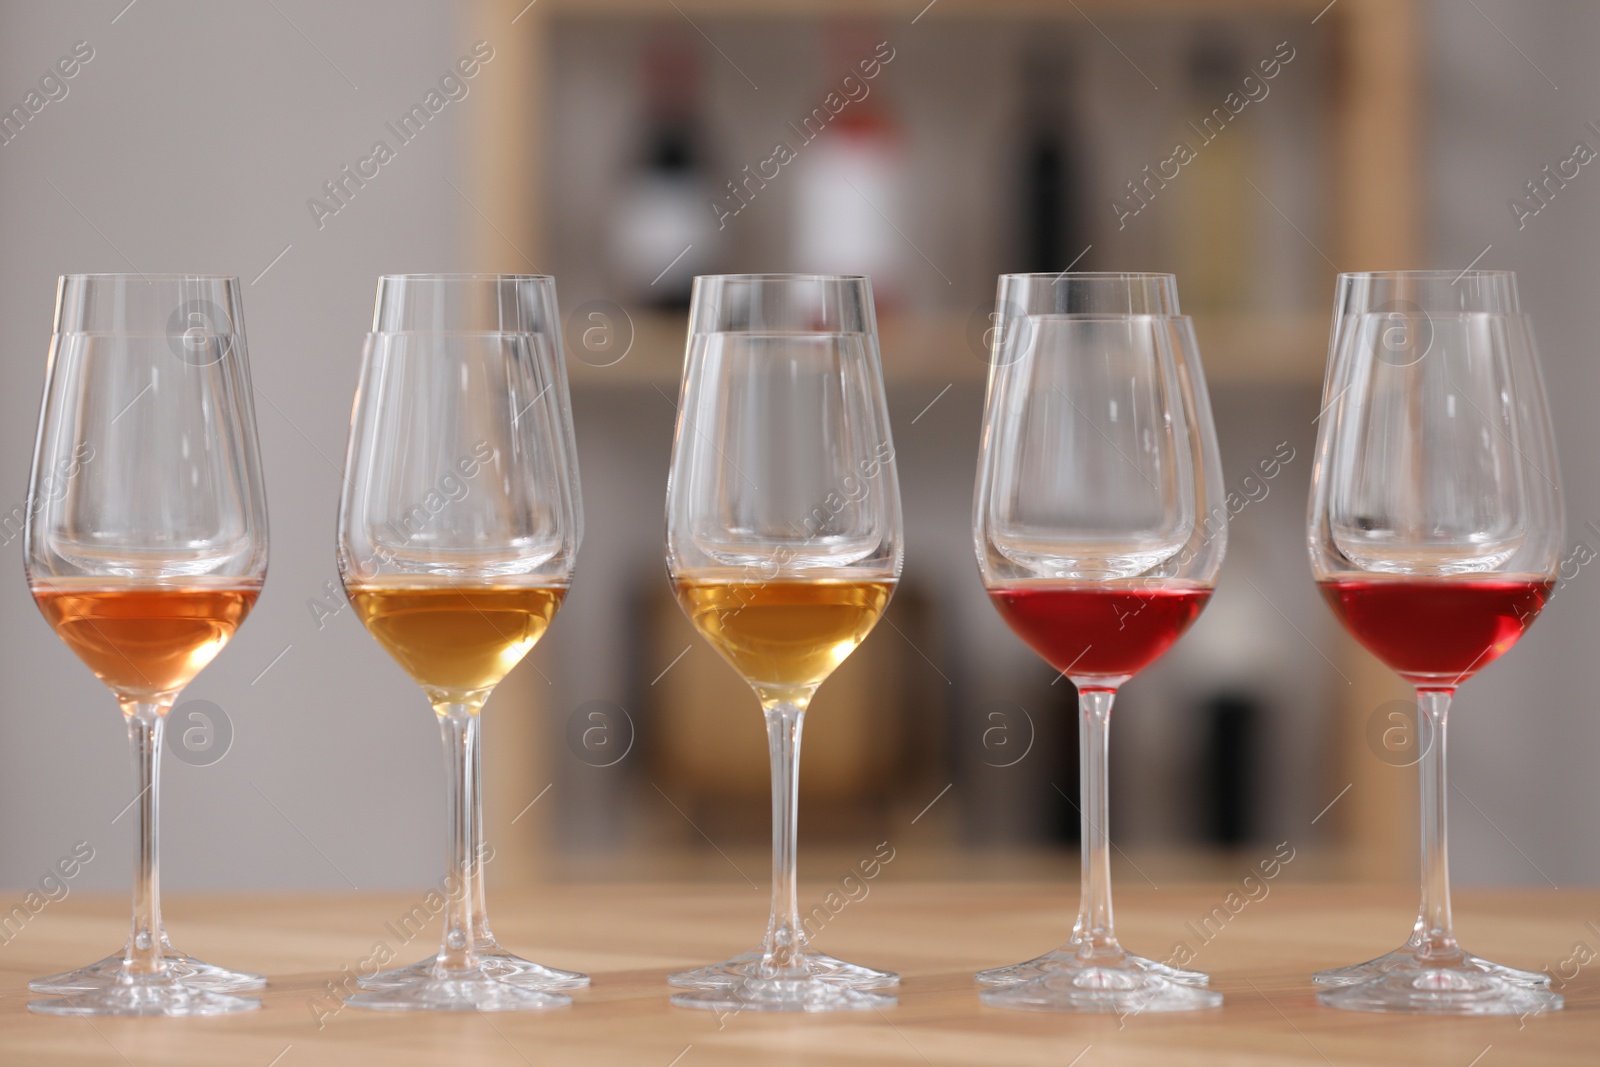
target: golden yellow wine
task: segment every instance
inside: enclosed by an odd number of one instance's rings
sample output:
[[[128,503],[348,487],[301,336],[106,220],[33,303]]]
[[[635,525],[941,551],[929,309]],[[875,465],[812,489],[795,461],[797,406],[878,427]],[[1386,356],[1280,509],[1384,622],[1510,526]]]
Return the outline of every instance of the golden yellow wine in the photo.
[[[711,644],[764,698],[801,703],[854,651],[879,619],[894,589],[892,580],[723,580],[712,578],[690,578],[676,582],[677,597],[696,627]]]
[[[346,592],[366,628],[424,690],[434,704],[461,703],[479,707],[492,689],[543,636],[566,593],[566,586],[545,585],[477,584],[431,578],[407,578],[348,584]]]

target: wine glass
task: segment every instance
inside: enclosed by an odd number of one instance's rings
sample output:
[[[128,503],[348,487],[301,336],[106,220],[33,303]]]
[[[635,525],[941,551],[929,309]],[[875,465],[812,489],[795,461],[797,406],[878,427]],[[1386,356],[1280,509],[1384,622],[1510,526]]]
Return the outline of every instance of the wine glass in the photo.
[[[203,963],[172,948],[159,909],[158,823],[159,765],[165,717],[183,688],[222,650],[257,600],[268,564],[267,522],[238,280],[195,275],[67,275],[59,283],[54,332],[31,477],[23,563],[34,600],[57,634],[115,695],[126,720],[137,769],[136,815],[139,827],[132,928],[125,950],[85,967],[34,981],[30,989],[63,996],[29,1003],[31,1011],[70,1015],[208,1015],[257,1009],[259,1000],[232,994],[266,985],[263,977]]]
[[[1561,1008],[1562,997],[1548,990],[1549,976],[1502,966],[1471,955],[1457,944],[1452,927],[1446,837],[1446,723],[1455,688],[1513,646],[1545,604],[1557,575],[1565,519],[1551,427],[1530,324],[1519,308],[1514,273],[1502,271],[1403,271],[1339,275],[1310,507],[1308,544],[1314,575],[1328,604],[1350,634],[1417,690],[1421,795],[1422,898],[1413,934],[1402,948],[1362,964],[1317,973],[1320,1003],[1349,1010],[1459,1014],[1520,1014]]]
[[[501,948],[489,928],[484,905],[480,711],[494,688],[542,637],[568,591],[582,530],[575,448],[553,278],[511,275],[402,275],[381,277],[353,413],[339,526],[338,564],[348,597],[366,628],[423,690],[439,719],[447,761],[449,828],[444,935],[439,953],[416,963],[359,980],[368,991],[348,998],[349,1005],[370,1009],[517,1010],[564,1006],[571,998],[552,991],[588,985],[588,976],[534,964]]]
[[[901,525],[897,478],[883,387],[870,282],[866,277],[807,275],[697,276],[693,287],[690,330],[667,495],[667,563],[679,603],[698,631],[754,690],[765,716],[772,762],[773,888],[769,925],[761,947],[718,964],[671,975],[671,984],[693,990],[672,996],[678,1006],[718,1010],[818,1011],[877,1008],[895,1003],[895,998],[872,990],[898,984],[898,975],[841,961],[811,948],[798,913],[796,875],[798,758],[804,714],[819,686],[865,638],[885,609],[902,568]]]
[[[1013,1009],[1103,1012],[1181,1011],[1219,1006],[1222,995],[1204,988],[1208,976],[1127,953],[1114,934],[1111,902],[1106,737],[1117,688],[1169,649],[1208,603],[1226,545],[1226,516],[1214,428],[1191,321],[1179,314],[1175,278],[1164,274],[1065,273],[1004,275],[999,284],[973,521],[980,572],[992,602],[1012,630],[1078,688],[1082,869],[1079,913],[1068,943],[1034,960],[978,973],[984,1004]]]

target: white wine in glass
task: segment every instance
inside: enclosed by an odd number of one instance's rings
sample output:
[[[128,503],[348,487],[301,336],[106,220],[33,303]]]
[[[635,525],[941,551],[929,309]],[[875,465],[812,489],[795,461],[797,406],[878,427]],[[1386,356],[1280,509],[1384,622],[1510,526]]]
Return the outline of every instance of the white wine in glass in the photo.
[[[426,960],[357,980],[366,990],[347,1001],[355,1007],[382,1010],[528,1010],[566,1005],[571,999],[559,991],[588,985],[588,976],[528,961],[501,947],[488,926],[484,887],[480,712],[496,686],[542,638],[567,593],[582,532],[576,461],[553,280],[546,277],[497,275],[384,276],[354,409],[339,532],[339,566],[348,596],[367,630],[422,689],[439,719],[447,758],[449,821],[447,902],[442,947]]]
[[[868,579],[773,580],[721,579],[702,576],[674,583],[679,602],[698,631],[762,697],[792,702],[806,699],[865,639],[885,609],[895,586],[892,581]]]
[[[347,591],[359,618],[377,641],[411,676],[436,705],[480,702],[534,646],[544,634],[566,594],[565,584],[499,584],[465,585],[451,578],[422,576],[417,578],[350,582]]]
[[[870,285],[866,278],[806,275],[699,276],[694,285],[689,343],[668,490],[668,566],[679,602],[699,632],[756,692],[766,718],[772,773],[773,889],[768,931],[760,948],[717,964],[671,975],[675,1005],[722,1011],[815,1011],[871,1009],[894,1004],[894,997],[874,991],[898,984],[898,975],[836,959],[811,948],[798,914],[796,860],[798,759],[803,719],[818,688],[864,639],[882,615],[898,580],[902,559],[898,486],[882,382]]]

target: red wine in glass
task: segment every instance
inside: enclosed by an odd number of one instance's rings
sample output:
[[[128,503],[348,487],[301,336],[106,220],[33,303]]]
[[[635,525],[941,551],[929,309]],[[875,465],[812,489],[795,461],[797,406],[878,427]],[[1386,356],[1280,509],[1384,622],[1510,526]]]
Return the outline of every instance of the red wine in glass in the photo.
[[[1055,669],[1076,679],[1124,679],[1142,670],[1165,652],[1196,620],[1212,595],[1212,587],[1198,583],[1136,579],[1123,582],[1096,581],[1048,583],[1034,582],[995,586],[989,590],[992,602],[1011,629]]]
[[[1176,280],[1170,275],[1067,273],[1003,276],[998,291],[973,524],[980,574],[994,607],[1016,635],[1077,688],[1079,719],[1080,902],[1068,942],[1031,960],[977,972],[984,1005],[1015,1010],[1104,1012],[1125,1015],[1217,1008],[1223,1001],[1206,974],[1129,952],[1115,934],[1111,902],[1108,741],[1112,708],[1118,688],[1165,653],[1196,620],[1210,599],[1226,548],[1226,509],[1215,433],[1191,321],[1178,310]]]
[[[1456,937],[1449,889],[1447,736],[1451,705],[1460,685],[1513,648],[1550,597],[1564,551],[1564,510],[1553,430],[1530,321],[1521,309],[1512,272],[1477,269],[1340,274],[1338,281],[1307,528],[1311,569],[1326,602],[1352,636],[1417,690],[1416,763],[1419,786],[1420,904],[1410,937],[1398,949],[1356,964],[1316,971],[1317,1002],[1340,1010],[1448,1015],[1532,1015],[1564,1007],[1547,974],[1508,966],[1468,953]],[[1501,773],[1539,773],[1501,760]],[[1350,711],[1368,711],[1358,697]],[[1533,713],[1523,700],[1514,713]]]
[[[1496,574],[1428,577],[1377,575],[1329,580],[1318,583],[1324,597],[1347,630],[1372,653],[1416,687],[1452,689],[1513,647],[1546,604],[1554,583],[1539,577]]]

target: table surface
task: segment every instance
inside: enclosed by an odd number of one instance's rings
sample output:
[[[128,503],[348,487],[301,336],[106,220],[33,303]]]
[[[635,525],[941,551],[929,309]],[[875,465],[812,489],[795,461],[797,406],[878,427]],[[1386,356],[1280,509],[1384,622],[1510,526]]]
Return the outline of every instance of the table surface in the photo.
[[[0,1064],[54,1065],[310,1067],[323,1064],[637,1065],[671,1067],[764,1063],[949,1065],[1298,1064],[1497,1065],[1600,1062],[1600,891],[1464,891],[1456,894],[1457,931],[1469,949],[1504,963],[1550,971],[1560,979],[1567,1010],[1530,1019],[1364,1015],[1323,1009],[1314,1002],[1308,976],[1316,968],[1355,962],[1396,946],[1408,932],[1415,898],[1403,891],[1271,883],[1202,945],[1191,928],[1239,886],[1128,886],[1117,892],[1119,934],[1130,949],[1164,957],[1183,939],[1227,1000],[1220,1010],[1177,1016],[1105,1016],[1011,1012],[980,1006],[971,976],[974,969],[1022,960],[1060,942],[1069,931],[1076,886],[895,883],[885,876],[839,910],[816,939],[830,953],[902,973],[898,1006],[883,1012],[718,1016],[669,1006],[665,973],[751,948],[765,921],[766,901],[747,885],[557,885],[522,894],[491,892],[491,916],[503,945],[541,962],[591,972],[594,983],[569,1007],[541,1013],[381,1014],[337,1007],[327,988],[380,952],[406,962],[435,948],[438,923],[409,941],[397,923],[423,895],[174,897],[166,903],[168,929],[178,947],[213,962],[260,971],[271,979],[260,1011],[212,1019],[68,1019],[28,1014],[26,980],[104,955],[126,936],[125,902],[79,894],[46,906],[0,946]],[[832,886],[807,884],[801,900],[821,903]]]

